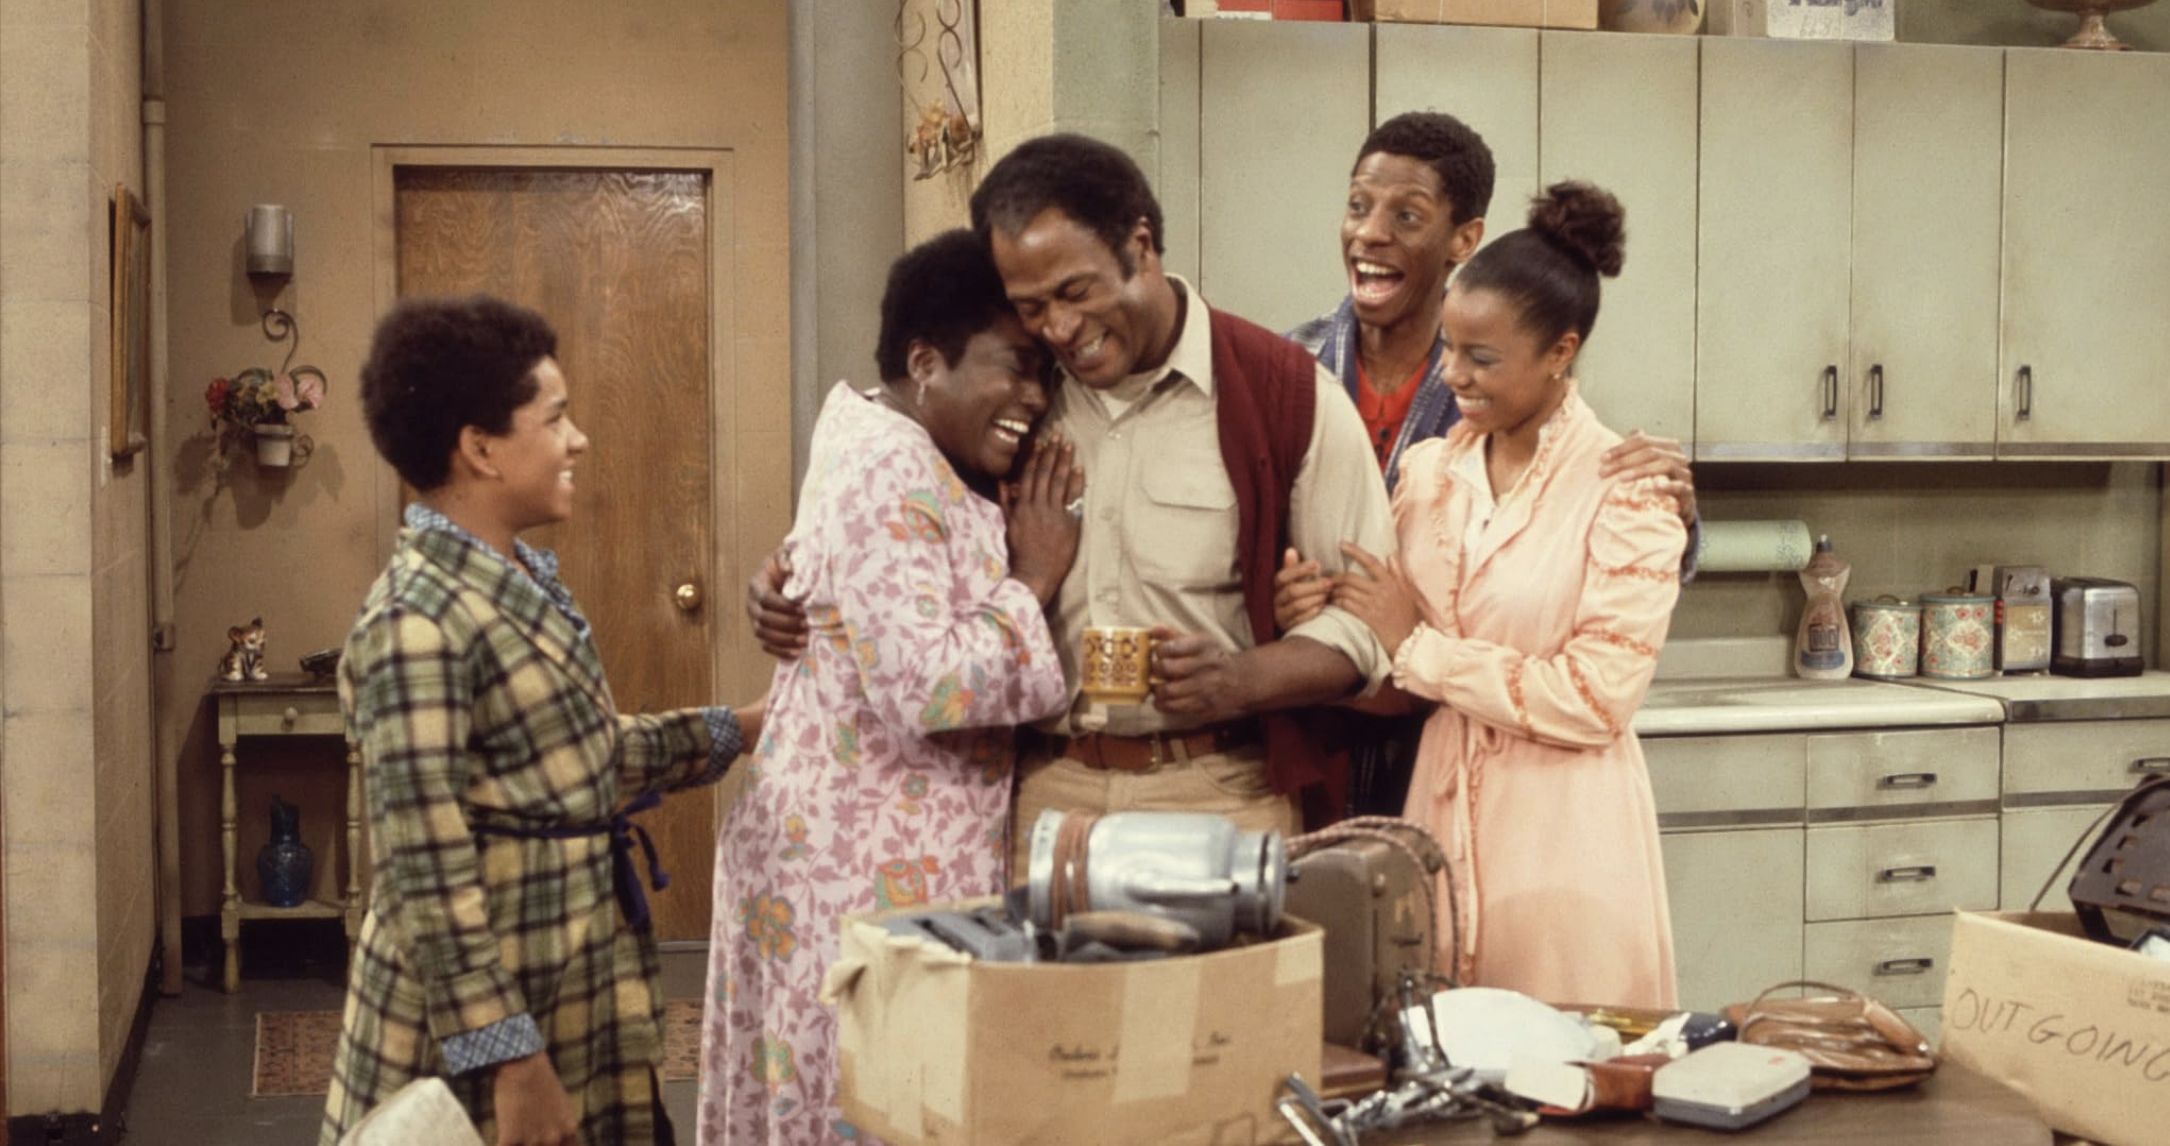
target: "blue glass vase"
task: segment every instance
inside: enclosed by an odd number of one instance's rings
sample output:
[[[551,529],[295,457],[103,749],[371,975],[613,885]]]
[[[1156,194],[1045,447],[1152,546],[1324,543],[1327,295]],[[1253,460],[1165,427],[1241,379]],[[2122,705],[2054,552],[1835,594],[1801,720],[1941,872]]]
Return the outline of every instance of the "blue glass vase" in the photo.
[[[263,898],[270,905],[280,907],[298,906],[308,898],[314,861],[311,851],[299,838],[298,807],[274,796],[271,811],[272,825],[270,841],[258,852],[257,865]]]

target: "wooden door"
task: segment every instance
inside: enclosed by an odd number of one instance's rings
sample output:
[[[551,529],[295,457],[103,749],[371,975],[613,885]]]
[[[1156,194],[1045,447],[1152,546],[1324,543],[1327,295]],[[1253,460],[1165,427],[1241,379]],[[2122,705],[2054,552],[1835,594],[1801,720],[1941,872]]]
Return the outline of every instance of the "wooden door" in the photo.
[[[1849,456],[1988,459],[1995,450],[1999,252],[2001,248],[2003,52],[1999,49],[1865,44],[1856,49],[1853,203],[1852,417]]]
[[[1703,40],[1695,456],[1707,460],[1842,460],[1845,455],[1849,350],[1853,74],[1852,45],[1722,37]]]
[[[2163,364],[2170,359],[2170,323],[2162,322],[2162,300],[2170,295],[2170,217],[2162,202],[2170,177],[2170,120],[2158,112],[2170,103],[2170,57],[2145,52],[2114,59],[2095,53],[2012,50],[2007,59],[2003,328],[1998,453],[2000,457],[2170,457],[2170,397],[2166,397]]]
[[[1201,27],[1198,203],[1200,290],[1210,304],[1276,330],[1286,330],[1337,306],[1348,289],[1339,248],[1338,227],[1354,157],[1369,127],[1369,28],[1357,24],[1215,21]]]
[[[635,712],[713,703],[710,608],[680,608],[673,595],[684,584],[713,595],[712,538],[709,198],[705,172],[402,167],[395,174],[398,287],[401,297],[488,292],[539,310],[556,326],[572,415],[593,443],[580,465],[574,517],[566,524],[529,533],[529,542],[558,550],[564,579],[590,620],[619,710]],[[650,896],[659,939],[707,939],[717,800],[712,788],[675,795],[644,818],[674,879],[670,889]]]
[[[1688,37],[1546,31],[1542,37],[1539,178],[1544,185],[1571,178],[1590,181],[1614,193],[1626,209],[1629,240],[1623,275],[1604,284],[1599,322],[1576,367],[1583,397],[1606,425],[1623,433],[1637,428],[1692,444],[1694,433],[1698,77],[1698,40]],[[1505,195],[1496,199],[1488,230],[1503,233],[1523,223],[1522,203]]]

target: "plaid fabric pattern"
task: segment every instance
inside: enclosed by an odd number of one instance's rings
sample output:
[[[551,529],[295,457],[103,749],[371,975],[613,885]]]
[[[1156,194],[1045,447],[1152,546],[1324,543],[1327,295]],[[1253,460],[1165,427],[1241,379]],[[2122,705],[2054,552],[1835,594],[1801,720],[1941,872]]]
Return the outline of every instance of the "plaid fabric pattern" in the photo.
[[[556,577],[554,557],[522,545],[515,563],[424,507],[411,507],[398,550],[361,609],[341,660],[340,692],[351,736],[361,743],[375,863],[370,904],[355,951],[321,1142],[329,1146],[374,1105],[416,1076],[444,1075],[488,1141],[495,1135],[488,1065],[522,1054],[522,1031],[533,1029],[581,1116],[582,1141],[594,1145],[655,1142],[659,1121],[652,1074],[662,1051],[659,967],[653,939],[624,927],[612,890],[611,851],[606,833],[560,840],[476,836],[472,826],[543,828],[605,824],[614,806],[637,795],[714,781],[737,753],[736,720],[719,708],[625,717],[617,714],[585,621]]]

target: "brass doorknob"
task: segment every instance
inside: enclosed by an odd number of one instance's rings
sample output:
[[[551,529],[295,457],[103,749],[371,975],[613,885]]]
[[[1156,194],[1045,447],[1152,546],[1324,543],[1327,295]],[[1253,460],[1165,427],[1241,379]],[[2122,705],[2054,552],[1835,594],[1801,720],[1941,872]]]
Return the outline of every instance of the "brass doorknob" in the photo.
[[[704,599],[702,591],[698,583],[689,581],[677,587],[673,595],[674,604],[683,612],[691,613],[700,609]]]

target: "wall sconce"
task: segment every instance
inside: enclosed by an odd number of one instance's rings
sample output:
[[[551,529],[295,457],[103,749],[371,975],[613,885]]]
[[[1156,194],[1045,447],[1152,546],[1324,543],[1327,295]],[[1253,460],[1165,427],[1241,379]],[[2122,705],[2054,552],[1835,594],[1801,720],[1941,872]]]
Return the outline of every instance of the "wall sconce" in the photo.
[[[274,204],[259,204],[248,209],[245,223],[246,271],[251,277],[265,276],[288,277],[293,273],[294,230],[292,214],[285,206]]]

